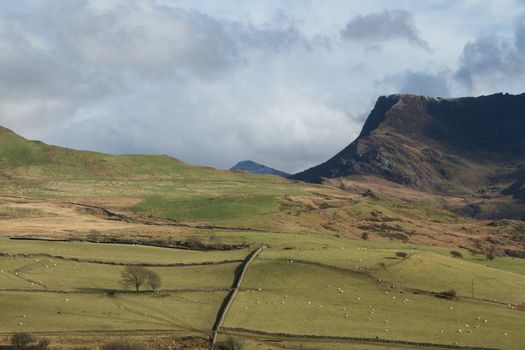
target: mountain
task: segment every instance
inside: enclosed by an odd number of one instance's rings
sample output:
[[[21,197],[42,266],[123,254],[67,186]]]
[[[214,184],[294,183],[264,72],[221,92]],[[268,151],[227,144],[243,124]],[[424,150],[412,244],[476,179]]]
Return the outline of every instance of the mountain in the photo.
[[[275,169],[255,162],[250,160],[246,160],[238,163],[233,167],[229,170],[240,171],[245,171],[256,174],[264,174],[275,175],[289,178],[290,174]]]
[[[489,198],[509,196],[525,204],[525,95],[494,94],[487,96],[445,99],[411,95],[399,95],[383,96],[378,99],[358,138],[343,150],[324,163],[294,175],[290,178],[318,184],[325,179],[362,175],[371,175],[428,192],[456,195],[473,195]]]

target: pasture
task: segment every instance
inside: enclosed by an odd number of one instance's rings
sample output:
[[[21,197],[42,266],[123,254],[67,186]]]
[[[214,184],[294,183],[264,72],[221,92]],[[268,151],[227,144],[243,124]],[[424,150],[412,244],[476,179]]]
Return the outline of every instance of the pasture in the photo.
[[[372,350],[407,348],[401,342],[416,342],[466,346],[479,346],[519,350],[525,339],[522,330],[525,325],[524,303],[525,267],[523,260],[498,257],[493,261],[465,253],[465,259],[451,258],[445,249],[397,243],[375,242],[311,234],[287,234],[256,232],[214,232],[225,243],[247,243],[253,248],[262,244],[267,246],[249,267],[220,332],[222,341],[232,335],[244,339],[246,349],[300,348],[309,349],[342,349],[350,343]],[[158,336],[167,334],[190,335],[208,339],[220,308],[235,277],[236,270],[251,249],[208,252],[125,244],[9,240],[0,239],[0,307],[3,317],[0,323],[0,332],[29,331],[44,334],[74,334],[78,332],[101,332],[109,337],[114,332],[160,332]],[[162,286],[159,292],[132,292],[119,285],[120,273],[126,265],[145,264],[161,276]],[[435,294],[455,289],[460,297],[456,300],[441,298]],[[386,340],[394,343],[356,341],[360,338]],[[395,255],[400,251],[407,253],[405,259]],[[277,336],[273,333],[286,333],[292,337]],[[323,336],[327,339],[306,338],[307,336]],[[336,337],[351,337],[355,340],[341,340]],[[471,294],[472,280],[475,288],[473,299]]]

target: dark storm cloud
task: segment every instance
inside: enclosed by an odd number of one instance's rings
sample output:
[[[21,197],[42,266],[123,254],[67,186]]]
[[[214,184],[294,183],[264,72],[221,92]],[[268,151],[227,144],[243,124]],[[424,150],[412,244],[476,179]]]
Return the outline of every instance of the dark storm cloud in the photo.
[[[347,23],[342,33],[343,38],[347,40],[363,42],[369,45],[384,42],[391,40],[403,40],[414,46],[429,50],[429,46],[427,42],[421,38],[417,29],[412,15],[406,10],[387,10],[377,13],[373,13],[363,16],[357,16]]]
[[[486,80],[494,76],[504,79],[514,80],[523,78],[525,74],[525,16],[521,16],[515,23],[513,39],[509,40],[503,38],[496,35],[484,36],[468,43],[464,46],[460,61],[460,66],[456,73],[456,78],[468,86],[472,87],[476,79]]]

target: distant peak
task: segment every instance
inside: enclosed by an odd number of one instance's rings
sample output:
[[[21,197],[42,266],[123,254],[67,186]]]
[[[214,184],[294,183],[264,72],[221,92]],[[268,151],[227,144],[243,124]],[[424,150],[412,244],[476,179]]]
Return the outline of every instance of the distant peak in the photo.
[[[245,171],[256,174],[276,175],[278,176],[287,177],[291,175],[284,172],[250,160],[245,160],[237,163],[234,167],[230,168],[230,170],[239,171]]]

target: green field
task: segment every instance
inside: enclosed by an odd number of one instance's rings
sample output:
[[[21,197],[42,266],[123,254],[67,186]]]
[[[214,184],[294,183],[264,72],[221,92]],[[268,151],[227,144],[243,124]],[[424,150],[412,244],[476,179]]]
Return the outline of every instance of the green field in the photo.
[[[524,303],[525,264],[510,266],[521,273],[502,270],[504,263],[456,259],[425,247],[362,241],[308,234],[287,235],[243,232],[224,233],[218,235],[225,241],[265,242],[268,246],[249,268],[224,325],[225,338],[232,329],[243,328],[246,341],[256,349],[270,344],[249,331],[303,335],[379,338],[389,340],[519,349],[525,340],[522,330],[525,324],[525,312],[517,309],[517,304]],[[0,253],[11,254],[0,258],[0,307],[4,316],[0,322],[2,332],[26,331],[43,332],[146,330],[193,332],[208,336],[220,306],[233,280],[238,263],[166,267],[152,267],[162,278],[163,284],[160,293],[124,291],[118,282],[123,266],[110,265],[109,262],[128,263],[154,262],[158,264],[212,262],[244,258],[249,251],[204,252],[120,244],[0,240]],[[13,256],[20,254],[47,254],[99,260],[105,263],[77,262],[39,255]],[[429,294],[455,288],[460,294],[459,300],[446,300]],[[306,343],[315,344],[314,348],[344,348],[344,343],[310,340]],[[365,344],[362,349],[384,349],[387,345]],[[472,277],[476,280],[474,300],[469,297]],[[405,259],[396,257],[395,253],[401,250],[409,254]],[[496,299],[502,303],[488,302],[479,299]],[[414,294],[411,288],[429,292]],[[294,349],[294,339],[287,340]],[[394,344],[395,350],[404,348]]]
[[[440,343],[500,347],[503,343],[507,349],[519,349],[525,339],[522,330],[525,320],[524,312],[509,309],[506,305],[492,304],[461,298],[457,301],[444,300],[434,296],[409,293],[401,289],[404,283],[392,289],[390,283],[379,283],[371,276],[352,271],[318,266],[290,260],[283,260],[272,250],[262,255],[252,266],[243,284],[246,290],[239,294],[226,322],[226,327],[260,330],[268,332],[315,335],[351,336]],[[385,269],[381,274],[385,282],[394,282],[404,264],[399,263]],[[523,289],[515,288],[506,295],[508,299],[524,301]],[[418,277],[419,287],[432,291],[436,285],[428,282],[431,278]],[[501,283],[511,284],[517,276],[510,273],[499,278]],[[316,261],[323,260],[317,253],[305,252],[299,256],[306,262],[311,253]],[[452,279],[445,288],[457,288],[462,286]],[[482,269],[490,277],[491,269],[475,266],[475,270]],[[374,266],[363,261],[362,269]],[[469,276],[470,271],[464,270],[464,277]],[[480,286],[480,292],[491,293]],[[435,277],[446,271],[436,271]],[[390,276],[389,269],[395,269]],[[406,272],[411,273],[410,267]]]

